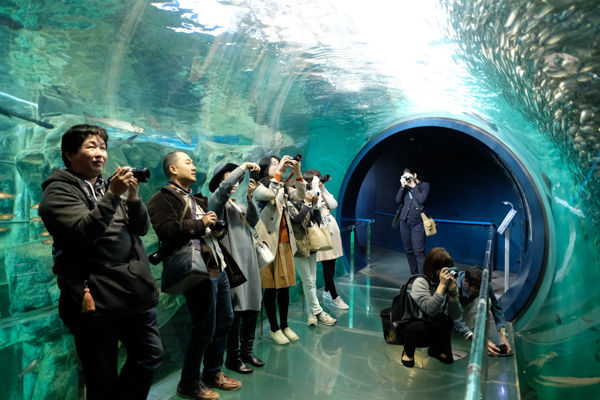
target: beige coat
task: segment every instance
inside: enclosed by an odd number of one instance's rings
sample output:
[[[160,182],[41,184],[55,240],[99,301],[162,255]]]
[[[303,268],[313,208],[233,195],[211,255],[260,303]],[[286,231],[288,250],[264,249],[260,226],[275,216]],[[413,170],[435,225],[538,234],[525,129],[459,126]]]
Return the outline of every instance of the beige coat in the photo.
[[[297,249],[289,214],[287,207],[287,203],[288,199],[294,202],[304,201],[306,194],[306,182],[295,181],[296,188],[288,188],[287,194],[283,182],[279,182],[272,178],[268,188],[261,184],[256,189],[253,195],[254,199],[258,202],[265,202],[267,203],[260,213],[260,220],[256,228],[262,240],[266,241],[275,257],[278,249],[279,233],[279,229],[281,222],[281,218],[284,213],[287,226],[292,254],[295,254]]]
[[[333,250],[317,252],[317,262],[328,260],[337,259],[343,255],[343,250],[341,238],[341,232],[336,220],[332,215],[331,210],[336,209],[338,204],[333,195],[326,190],[324,190],[316,206],[319,208],[323,222],[323,226],[327,227],[332,235]]]

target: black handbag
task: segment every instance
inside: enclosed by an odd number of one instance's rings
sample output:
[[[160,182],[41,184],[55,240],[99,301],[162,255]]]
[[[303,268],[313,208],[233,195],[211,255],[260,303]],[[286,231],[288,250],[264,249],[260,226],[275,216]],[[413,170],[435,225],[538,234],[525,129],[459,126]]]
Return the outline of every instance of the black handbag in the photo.
[[[403,336],[400,333],[405,326],[410,322],[420,320],[429,324],[431,321],[431,317],[422,310],[408,292],[408,285],[412,283],[416,278],[421,277],[427,280],[431,290],[431,284],[428,279],[423,275],[417,274],[410,277],[406,283],[401,288],[399,294],[394,297],[392,304],[390,315],[390,319],[395,330],[398,343],[402,344],[400,338]]]
[[[210,277],[207,268],[200,251],[196,250],[193,238],[185,245],[167,257],[163,261],[163,267],[161,287],[161,291],[173,295],[178,295],[183,293],[204,280]]]

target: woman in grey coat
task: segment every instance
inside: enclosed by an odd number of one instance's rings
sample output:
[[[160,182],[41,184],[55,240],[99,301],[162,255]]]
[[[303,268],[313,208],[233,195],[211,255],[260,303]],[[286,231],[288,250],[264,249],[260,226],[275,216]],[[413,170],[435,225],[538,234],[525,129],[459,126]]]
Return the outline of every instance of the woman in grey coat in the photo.
[[[430,323],[419,320],[409,322],[400,330],[396,332],[399,341],[405,345],[401,360],[403,365],[409,368],[414,367],[414,355],[416,347],[429,347],[428,355],[437,359],[444,364],[453,364],[453,359],[451,345],[451,335],[453,327],[453,321],[462,315],[462,308],[458,299],[457,283],[448,270],[453,267],[453,259],[444,248],[438,247],[429,251],[425,259],[423,268],[425,275],[414,279],[411,296],[422,311],[429,316]]]
[[[227,340],[227,355],[225,366],[229,369],[244,374],[252,373],[253,369],[245,364],[261,368],[265,363],[253,355],[253,345],[258,314],[261,308],[262,290],[257,256],[251,233],[244,220],[253,228],[259,220],[259,210],[253,197],[253,193],[257,185],[255,181],[251,180],[247,192],[248,207],[231,199],[244,177],[246,170],[259,171],[258,165],[251,163],[244,163],[239,167],[235,164],[229,163],[216,166],[209,188],[213,193],[210,197],[208,203],[209,210],[214,211],[217,217],[228,224],[227,234],[221,241],[231,254],[239,266],[248,281],[244,284],[231,289],[234,314],[234,320]]]

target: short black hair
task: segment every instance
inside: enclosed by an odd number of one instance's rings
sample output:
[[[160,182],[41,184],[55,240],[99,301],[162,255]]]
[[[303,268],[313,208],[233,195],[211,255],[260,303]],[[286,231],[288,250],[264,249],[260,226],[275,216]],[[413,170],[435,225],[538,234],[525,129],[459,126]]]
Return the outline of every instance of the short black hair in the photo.
[[[408,173],[416,176],[417,179],[421,180],[421,176],[416,172],[415,168],[411,167],[408,167],[404,169],[403,174],[406,173]]]
[[[465,274],[465,278],[469,285],[474,288],[478,288],[479,289],[481,285],[483,269],[482,268],[477,266],[473,266],[466,270]]]
[[[74,125],[63,134],[61,142],[62,159],[66,167],[70,168],[70,162],[65,153],[77,153],[88,136],[99,136],[107,145],[108,139],[108,135],[105,129],[99,126],[84,124]]]
[[[178,155],[179,151],[175,151],[175,152],[168,153],[164,158],[163,163],[163,170],[166,176],[169,181],[172,177],[172,175],[170,171],[170,166],[174,165],[179,156]]]

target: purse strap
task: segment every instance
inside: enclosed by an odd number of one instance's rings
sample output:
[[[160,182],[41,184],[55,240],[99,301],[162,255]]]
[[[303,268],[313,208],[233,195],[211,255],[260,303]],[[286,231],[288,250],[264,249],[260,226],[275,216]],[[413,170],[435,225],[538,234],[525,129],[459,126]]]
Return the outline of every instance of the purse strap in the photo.
[[[250,225],[246,218],[243,214],[241,208],[236,204],[237,203],[232,201],[233,206],[238,210],[240,217],[242,221],[246,227],[250,232],[254,239],[260,243],[260,240],[257,232],[255,228]]]
[[[420,210],[422,214],[426,211],[424,211],[424,206],[417,200],[416,196],[411,194],[412,198],[416,203]]]

